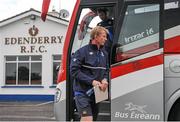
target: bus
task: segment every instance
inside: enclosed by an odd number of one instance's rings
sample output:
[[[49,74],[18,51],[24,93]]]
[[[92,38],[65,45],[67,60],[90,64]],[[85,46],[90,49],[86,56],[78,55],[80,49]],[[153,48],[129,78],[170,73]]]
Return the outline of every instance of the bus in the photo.
[[[97,10],[100,8],[106,8],[108,17],[113,20],[113,43],[110,48],[109,57],[109,99],[100,103],[99,106],[98,120],[101,121],[171,121],[180,120],[180,0],[77,0],[74,9],[69,25],[64,43],[62,59],[61,65],[59,70],[55,98],[55,103],[54,107],[56,119],[64,121],[74,121],[79,119],[74,101],[72,86],[73,81],[70,75],[70,63],[72,54],[81,47],[89,43],[89,34],[92,28],[96,26],[101,21],[97,14]]]

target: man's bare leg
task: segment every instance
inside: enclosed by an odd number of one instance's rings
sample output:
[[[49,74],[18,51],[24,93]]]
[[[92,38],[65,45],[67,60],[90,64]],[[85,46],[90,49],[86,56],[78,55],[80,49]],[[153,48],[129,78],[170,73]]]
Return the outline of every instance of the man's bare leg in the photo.
[[[81,117],[81,122],[93,122],[93,117],[91,116],[83,116],[85,117]]]

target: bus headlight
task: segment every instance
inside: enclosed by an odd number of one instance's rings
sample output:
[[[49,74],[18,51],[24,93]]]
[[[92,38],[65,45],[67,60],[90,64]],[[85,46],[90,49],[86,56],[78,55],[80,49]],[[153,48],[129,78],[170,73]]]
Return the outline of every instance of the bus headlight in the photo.
[[[59,102],[61,98],[62,91],[58,88],[56,88],[55,97],[55,102]]]

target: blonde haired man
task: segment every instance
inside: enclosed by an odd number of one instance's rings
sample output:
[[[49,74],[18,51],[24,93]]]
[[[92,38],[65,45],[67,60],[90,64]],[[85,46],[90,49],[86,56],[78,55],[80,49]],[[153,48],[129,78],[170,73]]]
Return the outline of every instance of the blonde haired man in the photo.
[[[72,58],[70,69],[72,75],[74,80],[73,89],[75,97],[75,101],[78,112],[81,117],[81,121],[91,121],[96,120],[98,111],[98,107],[96,103],[95,102],[94,94],[90,95],[86,94],[88,90],[92,89],[93,86],[99,86],[101,90],[106,90],[108,86],[108,80],[107,82],[108,76],[108,54],[103,47],[107,39],[108,30],[103,27],[99,26],[93,28],[90,34],[90,43],[76,51]]]

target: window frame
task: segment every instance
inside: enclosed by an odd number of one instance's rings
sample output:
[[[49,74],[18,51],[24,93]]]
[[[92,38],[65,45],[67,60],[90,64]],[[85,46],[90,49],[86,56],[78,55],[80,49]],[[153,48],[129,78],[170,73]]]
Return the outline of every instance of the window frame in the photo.
[[[15,56],[8,55],[4,56],[4,59],[5,63],[4,61],[5,66],[4,64],[5,68],[3,69],[5,69],[4,76],[4,85],[7,86],[41,86],[42,84],[42,55],[19,55]],[[18,76],[19,78],[18,74],[19,74],[18,70],[19,64],[21,64],[22,63],[27,63],[28,65],[29,74],[28,79],[28,84],[21,84],[17,83],[19,82]],[[32,63],[40,63],[41,65],[41,83],[39,84],[32,84],[32,77],[31,79],[32,73]],[[16,67],[15,68],[16,72],[15,70],[16,74],[14,75],[16,75],[15,84],[7,84],[7,71],[6,67],[7,68],[6,66],[11,63],[15,63]],[[11,61],[7,61],[7,57],[15,57],[15,60]],[[19,57],[25,57],[23,56],[30,58],[27,60],[19,60]],[[32,57],[36,57],[34,56],[39,56],[40,60],[32,60]]]

